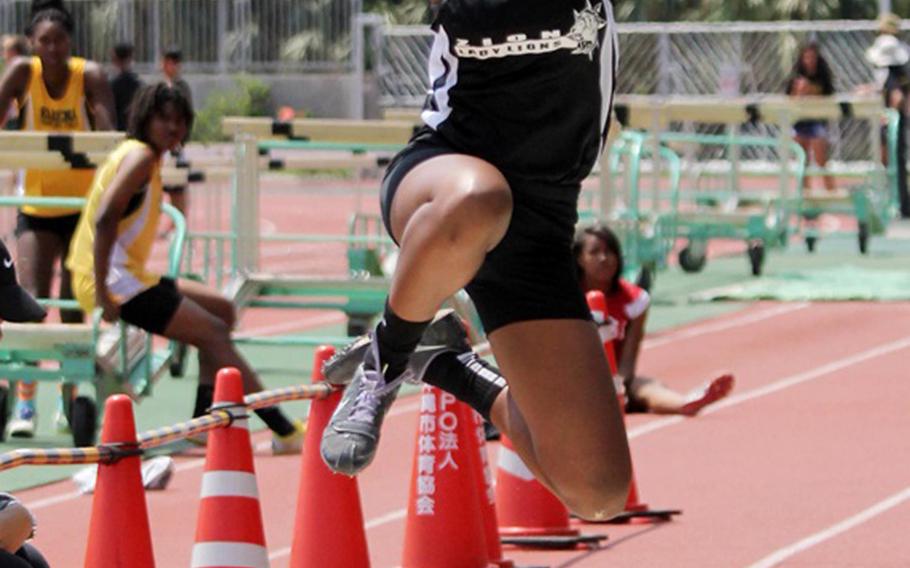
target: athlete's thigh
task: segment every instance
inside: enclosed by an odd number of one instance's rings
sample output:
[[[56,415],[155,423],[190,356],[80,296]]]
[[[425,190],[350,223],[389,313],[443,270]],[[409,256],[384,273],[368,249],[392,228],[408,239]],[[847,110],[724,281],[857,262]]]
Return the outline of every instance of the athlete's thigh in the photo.
[[[490,163],[477,157],[461,154],[443,154],[422,161],[407,172],[398,184],[393,196],[390,211],[391,230],[393,238],[400,242],[406,226],[411,217],[419,207],[429,202],[444,203],[448,200],[460,199],[466,192],[480,193],[485,192],[509,193],[509,185],[502,173]]]
[[[166,337],[177,341],[195,346],[205,345],[209,342],[224,329],[224,322],[188,296],[184,296],[181,300],[177,309],[171,318],[162,334]]]
[[[586,467],[602,470],[619,464],[627,453],[626,435],[605,356],[593,322],[575,319],[547,319],[509,324],[492,332],[489,337],[496,361],[509,383],[511,394],[528,426],[539,462],[545,467]]]
[[[176,283],[178,291],[207,311],[224,321],[229,327],[233,327],[235,319],[235,314],[234,305],[223,295],[219,291],[204,284],[196,281],[185,279],[178,279]]]
[[[21,232],[17,238],[17,269],[21,285],[30,292],[42,298],[49,297],[54,270],[54,263],[61,253],[61,242],[57,235],[49,231],[39,231],[30,230]]]

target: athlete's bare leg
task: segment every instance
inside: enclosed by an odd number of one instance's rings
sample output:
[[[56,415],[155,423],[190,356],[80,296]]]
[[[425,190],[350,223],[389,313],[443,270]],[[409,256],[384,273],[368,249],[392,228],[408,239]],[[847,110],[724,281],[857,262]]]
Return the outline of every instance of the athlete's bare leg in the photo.
[[[495,402],[492,420],[511,439],[526,465],[575,512],[585,518],[606,519],[622,511],[625,502],[631,470],[627,439],[601,344],[592,323],[580,320],[549,320],[511,324],[493,332],[489,337],[499,365],[511,385]],[[395,313],[411,321],[429,320],[443,301],[472,280],[488,252],[504,237],[511,215],[511,197],[506,180],[491,164],[477,158],[448,154],[423,162],[406,175],[397,189],[391,212],[392,232],[402,249],[392,284],[389,303]]]

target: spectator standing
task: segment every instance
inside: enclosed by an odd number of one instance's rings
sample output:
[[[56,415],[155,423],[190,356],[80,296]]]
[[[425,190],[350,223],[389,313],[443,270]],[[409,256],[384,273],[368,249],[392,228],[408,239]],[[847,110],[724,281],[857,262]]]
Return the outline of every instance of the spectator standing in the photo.
[[[17,57],[25,57],[30,55],[30,49],[27,37],[19,35],[5,35],[2,40],[2,44],[4,67],[8,66]],[[18,122],[19,108],[17,101],[10,104],[7,114],[6,130],[18,130],[19,126]]]
[[[171,46],[162,53],[161,68],[164,82],[178,90],[189,103],[191,111],[194,111],[192,95],[189,84],[182,78],[181,71],[183,56],[181,49],[175,46]],[[170,203],[186,217],[188,213],[189,199],[187,185],[166,185],[163,189],[169,197]],[[185,161],[183,149],[184,140],[177,148],[170,151],[170,156],[178,163]]]
[[[19,125],[22,130],[50,133],[109,130],[113,127],[114,105],[106,75],[98,63],[70,55],[75,28],[72,18],[61,0],[33,0],[31,21],[27,31],[34,53],[32,57],[18,57],[8,65],[0,82],[0,109],[7,109],[15,101],[21,110]],[[23,286],[36,297],[49,298],[57,267],[65,257],[80,214],[80,208],[56,208],[29,204],[19,208],[15,232]],[[77,169],[59,171],[28,168],[20,176],[19,193],[28,197],[84,197],[93,179],[93,170]],[[36,423],[35,382],[20,381],[17,390],[17,400],[9,426],[9,435],[16,437],[33,437]],[[72,299],[70,273],[60,265],[59,298]],[[82,322],[82,313],[78,310],[60,310],[63,323]],[[57,409],[56,424],[62,432],[69,427],[61,399]]]
[[[116,120],[116,130],[121,131],[126,131],[128,123],[128,115],[129,107],[137,90],[141,87],[142,82],[138,76],[132,69],[134,50],[133,44],[126,42],[116,44],[112,51],[112,64],[116,71],[109,81],[114,97]]]
[[[830,96],[834,94],[833,76],[829,65],[820,52],[818,44],[812,42],[807,44],[801,49],[790,78],[787,85],[786,92],[789,96],[798,98],[805,97]],[[814,119],[810,120],[799,120],[794,125],[794,138],[806,152],[807,157],[811,156],[820,168],[825,168],[827,164],[829,146],[827,121]],[[829,191],[835,191],[834,177],[826,173],[823,177],[825,189]],[[809,176],[804,176],[803,188],[809,188]]]
[[[910,57],[910,49],[896,37],[900,30],[900,18],[893,14],[886,14],[881,17],[879,24],[879,34],[872,46],[865,53],[866,60],[873,65],[877,87],[881,90],[885,106],[899,112],[899,122],[897,140],[897,178],[900,213],[903,218],[910,218],[910,194],[908,194],[906,161],[907,157],[907,145],[906,132],[910,94],[910,76],[906,67]],[[882,135],[883,143],[883,162],[888,163],[885,130],[883,126]]]

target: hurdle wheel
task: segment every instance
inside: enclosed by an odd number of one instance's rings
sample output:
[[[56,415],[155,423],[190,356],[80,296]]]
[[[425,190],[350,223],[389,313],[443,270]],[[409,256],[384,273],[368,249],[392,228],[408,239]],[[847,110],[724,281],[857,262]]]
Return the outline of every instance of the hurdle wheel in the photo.
[[[7,425],[10,413],[10,406],[9,387],[5,386],[0,387],[0,443],[6,440],[6,426]]]
[[[692,273],[700,272],[704,267],[707,260],[706,255],[697,255],[687,246],[680,251],[678,255],[678,260],[680,265],[685,272]]]
[[[85,396],[78,396],[72,401],[70,419],[70,423],[74,445],[77,447],[93,446],[95,442],[95,438],[97,422],[97,412],[95,404],[93,400]]]
[[[860,253],[864,255],[868,253],[868,248],[869,228],[868,223],[864,222],[860,222],[858,225],[858,244]]]
[[[653,284],[654,278],[651,267],[647,266],[642,266],[639,272],[638,277],[636,283],[639,287],[649,292]]]
[[[753,276],[761,276],[765,255],[764,244],[760,243],[750,243],[748,250],[748,255],[751,267],[751,272]]]
[[[805,236],[805,242],[808,252],[813,253],[815,252],[816,248],[817,241],[817,237],[813,236]]]
[[[170,375],[175,378],[180,378],[184,376],[186,367],[187,345],[183,343],[176,343],[169,367]]]
[[[354,314],[349,314],[348,321],[346,328],[346,332],[349,337],[356,337],[365,334],[370,331],[372,316],[370,315]]]

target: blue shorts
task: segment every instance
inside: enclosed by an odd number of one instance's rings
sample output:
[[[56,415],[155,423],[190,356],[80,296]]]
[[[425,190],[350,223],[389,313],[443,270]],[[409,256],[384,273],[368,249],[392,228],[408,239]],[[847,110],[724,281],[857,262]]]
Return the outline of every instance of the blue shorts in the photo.
[[[813,139],[825,139],[829,136],[826,122],[811,121],[801,121],[794,124],[794,135],[804,138]]]

